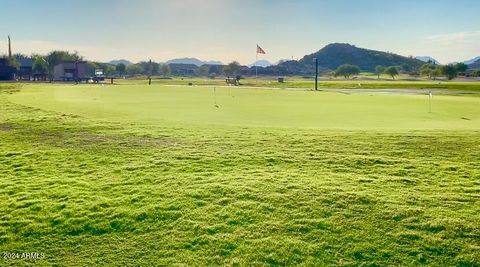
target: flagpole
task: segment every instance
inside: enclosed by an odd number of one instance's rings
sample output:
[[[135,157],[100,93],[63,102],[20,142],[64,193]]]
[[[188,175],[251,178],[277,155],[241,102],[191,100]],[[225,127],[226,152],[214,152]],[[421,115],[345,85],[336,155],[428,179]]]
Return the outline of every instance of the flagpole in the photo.
[[[429,113],[431,113],[431,106],[432,96],[432,92],[433,91],[429,90]]]
[[[256,86],[258,82],[258,43],[257,46],[256,53],[255,68],[256,75],[255,77],[256,79],[256,84],[255,82]]]

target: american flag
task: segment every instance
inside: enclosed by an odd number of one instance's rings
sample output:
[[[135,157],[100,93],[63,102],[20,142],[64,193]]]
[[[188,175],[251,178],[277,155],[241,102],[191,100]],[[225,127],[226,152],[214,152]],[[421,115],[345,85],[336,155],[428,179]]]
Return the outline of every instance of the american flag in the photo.
[[[257,54],[266,54],[266,53],[258,44],[257,47]]]

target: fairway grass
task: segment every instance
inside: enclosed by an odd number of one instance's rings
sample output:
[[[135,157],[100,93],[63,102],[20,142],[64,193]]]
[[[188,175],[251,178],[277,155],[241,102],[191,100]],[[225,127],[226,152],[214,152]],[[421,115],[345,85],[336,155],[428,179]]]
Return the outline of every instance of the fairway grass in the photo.
[[[115,121],[133,124],[184,126],[197,125],[242,126],[296,128],[314,128],[348,130],[370,130],[375,129],[395,131],[402,130],[430,130],[435,129],[480,130],[480,99],[479,95],[469,96],[435,95],[431,102],[427,93],[421,95],[374,93],[346,93],[221,87],[198,86],[193,87],[177,86],[120,85],[116,86],[84,85],[46,85],[25,85],[21,92],[7,96],[8,100],[15,103],[66,114],[76,114],[96,120]]]
[[[176,265],[193,266],[228,265],[248,266],[381,265],[414,266],[418,265],[479,266],[480,259],[480,98],[464,96],[435,96],[430,114],[426,95],[358,94],[217,88],[216,104],[213,89],[209,87],[60,85],[26,85],[21,87],[0,84],[0,252],[44,252],[45,258],[35,261],[27,259],[0,259],[0,265],[128,266]]]
[[[393,79],[376,79],[361,77],[358,79],[335,79],[328,77],[319,77],[319,90],[328,89],[427,89],[441,89],[454,92],[458,91],[471,92],[480,92],[480,79],[467,81],[457,80],[450,81],[442,80],[411,79],[411,77],[403,77],[403,79],[391,80]],[[296,88],[310,90],[314,90],[314,78],[290,77],[286,77],[284,83],[279,83],[276,78],[266,77],[260,77],[257,79],[250,77],[240,79],[241,87],[255,87],[278,88],[284,89],[289,88]],[[186,86],[190,83],[199,86],[226,86],[225,80],[221,78],[213,79],[194,77],[183,77],[185,78],[162,79],[154,79],[152,84],[159,85],[181,85]],[[146,85],[148,82],[147,78],[139,79],[119,80],[114,81],[118,84],[142,84]]]

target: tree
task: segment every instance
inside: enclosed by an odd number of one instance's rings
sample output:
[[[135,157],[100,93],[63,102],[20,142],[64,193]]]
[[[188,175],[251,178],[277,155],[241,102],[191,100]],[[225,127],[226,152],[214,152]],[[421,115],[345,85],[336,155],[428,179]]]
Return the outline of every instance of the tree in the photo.
[[[475,77],[480,77],[480,69],[476,69],[472,71],[472,75]]]
[[[407,73],[411,71],[411,69],[412,69],[410,65],[406,63],[404,63],[401,65],[401,69],[405,72]]]
[[[133,64],[128,66],[127,65],[126,70],[127,74],[134,76],[135,75],[141,74],[143,72],[143,68],[139,65],[137,64]]]
[[[106,65],[104,71],[105,75],[110,77],[115,75],[116,71],[116,67],[112,65]]]
[[[152,62],[151,65],[151,74],[154,75],[158,75],[160,70],[160,64],[155,62]]]
[[[335,76],[342,76],[347,79],[351,77],[350,76],[354,75],[358,75],[360,73],[360,69],[358,66],[347,64],[346,64],[339,66],[335,71]]]
[[[153,75],[157,75],[159,72],[159,68],[160,68],[158,63],[151,61],[153,62],[147,61],[143,61],[136,64],[141,66],[143,70],[143,74],[148,76]]]
[[[381,74],[383,74],[385,70],[385,67],[380,65],[379,65],[375,67],[375,72],[377,75],[377,79],[379,79]]]
[[[86,75],[91,77],[95,76],[95,71],[98,67],[99,68],[97,64],[93,62],[90,62],[90,61],[86,63]]]
[[[170,76],[171,70],[171,69],[169,65],[167,64],[165,64],[161,66],[161,70],[164,77],[168,76],[169,74]]]
[[[12,56],[14,57],[18,60],[25,59],[31,59],[32,57],[26,55],[21,53],[17,53]]]
[[[454,65],[454,66],[458,73],[465,73],[467,71],[468,67],[465,63],[458,63]]]
[[[441,71],[439,67],[435,67],[434,69],[430,70],[429,78],[430,77],[434,79],[432,80],[436,80],[436,78],[442,75]]]
[[[433,74],[437,74],[438,72],[438,66],[430,63],[429,63],[422,65],[422,67],[420,69],[420,73],[422,76],[426,76],[430,79],[438,77],[439,75],[434,76]]]
[[[234,61],[230,63],[223,68],[224,73],[228,76],[233,76],[238,75],[239,72],[241,68],[241,65],[236,61]]]
[[[35,74],[39,74],[44,75],[48,73],[48,66],[47,62],[43,57],[39,56],[35,56],[32,68],[33,73]]]
[[[389,67],[385,69],[385,74],[386,74],[392,77],[392,79],[394,79],[396,78],[394,77],[399,75],[398,69],[396,67],[392,66]]]
[[[115,68],[116,72],[121,76],[123,76],[125,74],[126,70],[126,65],[122,63],[121,63],[115,66]]]
[[[441,73],[449,80],[451,80],[457,77],[458,75],[458,71],[456,67],[454,65],[450,64],[449,65],[445,65],[441,67]]]
[[[18,63],[17,58],[13,56],[11,58],[7,58],[7,62],[8,66],[14,67],[14,68],[18,70],[20,67],[20,63]]]
[[[54,78],[53,77],[53,71],[54,67],[63,61],[79,61],[83,59],[82,57],[78,55],[78,52],[70,53],[67,51],[61,51],[55,50],[46,55],[46,59],[48,66],[50,79]]]
[[[201,76],[205,76],[205,77],[209,75],[210,69],[211,68],[207,65],[203,65],[201,66],[200,66],[198,70],[198,74]]]

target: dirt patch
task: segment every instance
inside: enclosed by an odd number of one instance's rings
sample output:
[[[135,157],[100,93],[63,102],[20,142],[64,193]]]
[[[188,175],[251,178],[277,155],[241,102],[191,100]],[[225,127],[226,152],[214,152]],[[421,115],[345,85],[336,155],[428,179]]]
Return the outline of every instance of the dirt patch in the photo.
[[[6,132],[14,130],[16,128],[14,124],[8,123],[0,123],[0,131],[4,131]]]

